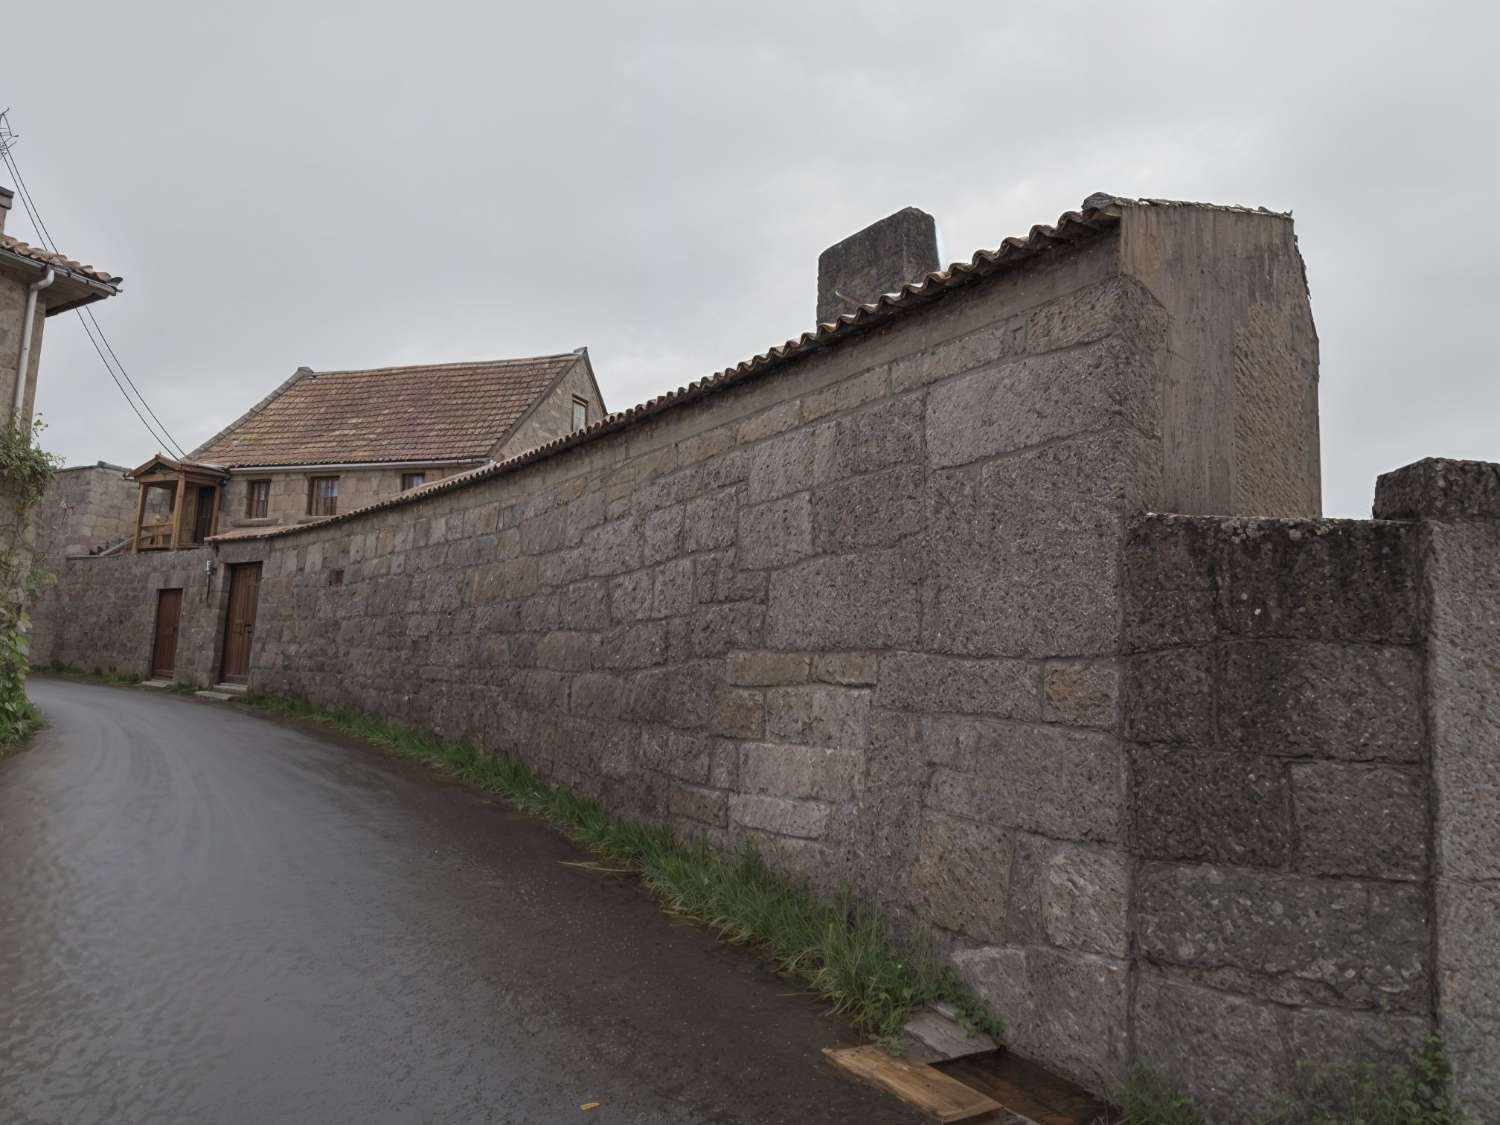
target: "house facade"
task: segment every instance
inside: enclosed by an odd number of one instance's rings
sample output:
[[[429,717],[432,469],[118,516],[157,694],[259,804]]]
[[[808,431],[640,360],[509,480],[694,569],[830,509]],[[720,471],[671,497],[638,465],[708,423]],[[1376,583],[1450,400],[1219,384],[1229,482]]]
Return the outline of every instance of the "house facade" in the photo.
[[[303,368],[253,408],[181,460],[159,454],[129,474],[140,485],[134,551],[201,546],[210,536],[253,532],[270,527],[317,522],[547,443],[601,420],[606,410],[585,349],[559,354],[479,362],[321,372]]]

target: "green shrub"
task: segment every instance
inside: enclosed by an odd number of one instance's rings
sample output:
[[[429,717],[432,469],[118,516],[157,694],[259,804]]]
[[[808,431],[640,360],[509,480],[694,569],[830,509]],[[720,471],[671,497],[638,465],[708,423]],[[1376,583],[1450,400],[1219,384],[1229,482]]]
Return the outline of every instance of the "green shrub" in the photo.
[[[60,462],[37,444],[43,424],[39,417],[29,427],[12,422],[0,427],[0,569],[0,747],[10,745],[36,728],[40,717],[25,695],[29,648],[25,605],[40,581],[40,572],[33,566],[28,525],[31,512],[41,500]]]

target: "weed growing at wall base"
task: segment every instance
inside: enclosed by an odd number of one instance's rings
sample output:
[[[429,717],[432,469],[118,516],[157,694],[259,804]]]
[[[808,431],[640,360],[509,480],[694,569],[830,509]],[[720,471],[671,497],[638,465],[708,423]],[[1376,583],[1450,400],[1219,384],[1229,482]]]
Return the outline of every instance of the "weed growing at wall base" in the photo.
[[[1294,1087],[1273,1110],[1257,1118],[1257,1125],[1473,1125],[1457,1106],[1453,1090],[1453,1070],[1440,1036],[1431,1035],[1403,1067],[1356,1061],[1330,1065],[1306,1065],[1300,1069]],[[1209,1125],[1209,1117],[1161,1072],[1146,1066],[1136,1066],[1116,1097],[1121,1110],[1107,1125]]]
[[[29,648],[26,603],[39,578],[31,562],[30,513],[40,501],[60,462],[40,447],[37,438],[43,427],[40,417],[28,426],[15,419],[0,428],[0,749],[19,740],[40,726],[40,717],[25,695]]]
[[[518,808],[556,823],[577,843],[615,865],[633,870],[670,912],[702,922],[726,940],[764,950],[780,970],[801,979],[860,1030],[891,1046],[913,1007],[941,1000],[954,1005],[972,1027],[1000,1040],[1004,1024],[987,1013],[961,979],[933,953],[899,942],[885,918],[846,892],[829,898],[774,872],[752,848],[727,856],[702,844],[680,840],[667,828],[611,817],[597,801],[547,783],[520,760],[440,738],[349,709],[326,710],[301,700],[256,694],[241,703],[269,715],[313,721],[380,747],[396,756],[440,769],[479,789],[501,795]]]

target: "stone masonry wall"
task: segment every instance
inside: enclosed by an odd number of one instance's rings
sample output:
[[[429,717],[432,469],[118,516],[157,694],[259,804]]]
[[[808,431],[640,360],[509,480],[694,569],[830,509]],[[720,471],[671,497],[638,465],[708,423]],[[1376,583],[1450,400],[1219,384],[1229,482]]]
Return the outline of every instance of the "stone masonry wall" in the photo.
[[[623,813],[663,820],[726,845],[754,840],[782,866],[828,885],[845,879],[957,950],[1039,945],[1031,989],[1000,1006],[1018,1029],[1060,1004],[1042,988],[1052,978],[1073,981],[1077,1028],[1050,1061],[1098,1086],[1125,1066],[1124,757],[1112,725],[1119,616],[1118,542],[1127,513],[1148,504],[1160,473],[1158,410],[1164,312],[1137,283],[1118,273],[1117,238],[1108,236],[973,287],[778,370],[464,488],[266,541],[224,541],[219,562],[265,558],[251,684],[386,714],[516,754]],[[145,557],[69,563],[76,608],[55,659],[87,666],[118,658],[139,669],[149,648],[147,612],[115,605],[117,588],[144,605],[162,580]],[[1102,875],[1043,936],[1033,869],[1059,855],[1094,862]],[[213,668],[217,653],[180,664]]]
[[[1421,522],[1426,601],[1428,721],[1432,760],[1432,786],[1436,1001],[1438,1022],[1456,1062],[1460,1090],[1477,1121],[1500,1120],[1500,465],[1431,459],[1382,476],[1376,488],[1376,515]]]
[[[215,554],[207,547],[187,550],[70,558],[63,565],[62,578],[33,613],[32,665],[40,667],[56,663],[91,671],[149,678],[158,596],[162,589],[182,589],[176,664],[176,679],[205,686],[217,680],[227,591],[222,572],[210,579],[205,567]]]
[[[1298,1063],[1401,1057],[1434,1025],[1430,846],[1431,754],[1424,705],[1425,626],[1419,524],[1372,521],[1299,521],[1147,516],[1133,522],[1125,547],[1125,620],[1121,732],[1128,741],[1128,840],[1134,866],[1132,1051],[1167,1067],[1228,1121],[1244,1120],[1290,1084]]]
[[[101,463],[64,468],[56,474],[35,514],[38,555],[53,567],[66,556],[85,554],[94,549],[118,543],[132,535],[139,487],[125,478],[125,467]]]

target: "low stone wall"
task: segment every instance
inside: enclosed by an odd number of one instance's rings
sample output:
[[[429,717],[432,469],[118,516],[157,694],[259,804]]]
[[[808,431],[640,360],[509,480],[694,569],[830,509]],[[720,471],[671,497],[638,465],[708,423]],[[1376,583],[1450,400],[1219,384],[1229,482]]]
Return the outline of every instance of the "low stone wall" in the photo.
[[[1126,541],[1122,734],[1129,742],[1129,839],[1134,868],[1132,1033],[1135,1053],[1164,1063],[1226,1117],[1289,1085],[1297,1065],[1355,1058],[1400,1058],[1432,1028],[1430,754],[1424,702],[1424,624],[1420,524],[1367,521],[1282,521],[1152,516],[1134,522]]]

